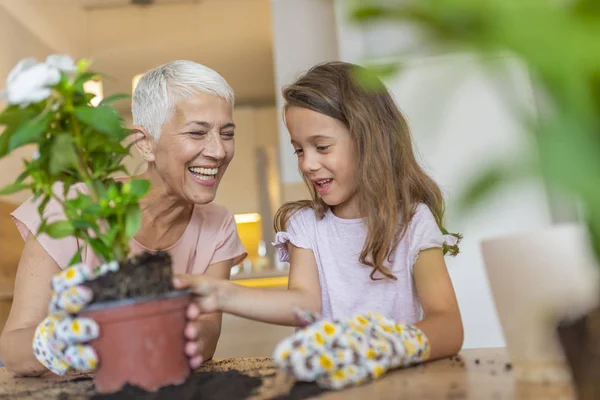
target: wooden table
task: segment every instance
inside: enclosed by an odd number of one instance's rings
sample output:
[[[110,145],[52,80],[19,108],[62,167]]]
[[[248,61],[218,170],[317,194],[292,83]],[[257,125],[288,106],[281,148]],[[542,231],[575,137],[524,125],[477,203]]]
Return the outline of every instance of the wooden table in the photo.
[[[531,400],[576,400],[571,385],[561,384],[528,384],[516,382],[505,349],[500,349],[486,349],[464,350],[459,357],[432,362],[422,366],[391,372],[375,382],[358,387],[338,392],[326,392],[318,398],[327,400],[380,399],[437,399],[452,400],[473,399],[510,400],[514,399]],[[89,377],[12,378],[4,368],[0,368],[0,399],[87,399],[93,392],[93,383]],[[265,358],[245,358],[208,362],[199,371],[222,371],[234,369],[250,375],[263,377],[263,383],[253,399],[264,399],[287,393],[294,382],[278,372],[270,360]]]

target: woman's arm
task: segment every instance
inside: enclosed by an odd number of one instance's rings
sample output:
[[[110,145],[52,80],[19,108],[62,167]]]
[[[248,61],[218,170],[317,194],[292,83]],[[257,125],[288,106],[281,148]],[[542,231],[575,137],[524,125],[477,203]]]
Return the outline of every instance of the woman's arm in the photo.
[[[48,315],[48,307],[51,297],[51,281],[53,275],[60,272],[60,268],[39,243],[31,232],[27,237],[17,271],[14,289],[13,301],[9,316],[0,338],[0,358],[8,370],[18,376],[39,376],[48,371],[37,359],[33,354],[32,345],[34,335],[37,325]]]
[[[266,288],[251,288],[225,281],[213,279],[203,276],[186,275],[177,278],[176,287],[190,287],[198,295],[197,302],[202,313],[220,311],[263,322],[281,325],[295,326],[298,322],[294,316],[294,308],[321,313],[321,296],[317,265],[313,252],[310,250],[296,247],[288,243],[288,249],[290,257],[290,268],[288,289]]]
[[[458,304],[450,277],[443,256],[442,249],[433,248],[420,252],[418,259],[414,267],[414,276],[416,287],[425,315],[424,319],[415,325],[424,332],[429,341],[431,349],[431,359],[438,359],[457,354],[463,346],[463,326]]]

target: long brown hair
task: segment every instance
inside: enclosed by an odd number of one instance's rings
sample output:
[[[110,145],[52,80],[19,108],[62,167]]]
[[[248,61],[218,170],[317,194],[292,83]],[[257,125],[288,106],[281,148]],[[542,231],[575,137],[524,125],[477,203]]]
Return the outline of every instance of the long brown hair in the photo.
[[[424,172],[415,159],[408,124],[383,83],[373,76],[368,87],[357,76],[357,72],[367,72],[362,67],[342,62],[330,62],[315,66],[282,91],[286,109],[293,106],[305,108],[334,118],[344,123],[354,142],[358,162],[357,191],[360,214],[366,218],[367,238],[359,258],[362,264],[372,267],[371,280],[377,270],[387,278],[396,279],[384,264],[405,233],[418,203],[425,203],[430,209],[443,233],[447,233],[442,227],[444,200],[439,186]],[[283,231],[291,215],[298,210],[309,207],[313,209],[319,219],[323,218],[328,207],[318,195],[312,183],[302,174],[311,194],[312,200],[304,200],[284,204],[277,212],[274,223],[276,232]],[[458,247],[445,246],[444,252],[458,253]],[[400,215],[403,223],[399,225]]]

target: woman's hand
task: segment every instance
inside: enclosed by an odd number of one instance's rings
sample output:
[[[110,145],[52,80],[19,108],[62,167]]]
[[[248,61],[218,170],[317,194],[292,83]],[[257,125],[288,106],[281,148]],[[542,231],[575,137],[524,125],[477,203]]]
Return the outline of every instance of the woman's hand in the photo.
[[[98,361],[97,355],[94,349],[85,343],[99,337],[99,328],[95,321],[89,318],[80,318],[75,315],[93,299],[93,294],[90,289],[81,285],[86,281],[92,280],[108,272],[118,269],[118,263],[109,263],[96,268],[91,268],[84,264],[77,264],[59,273],[52,278],[52,285],[53,293],[49,308],[49,315],[37,326],[33,341],[33,352],[38,361],[55,374],[63,375],[71,369],[81,371],[90,371],[95,369]]]
[[[196,303],[191,303],[187,311],[188,323],[185,329],[185,336],[187,340],[185,351],[186,355],[189,357],[190,367],[194,369],[198,368],[204,361],[204,355],[208,347],[210,346],[213,339],[212,321],[202,318],[200,310]]]
[[[226,274],[220,272],[220,265],[212,265],[204,275],[179,275],[174,278],[174,287],[178,289],[190,288],[195,296],[195,301],[190,304],[187,311],[188,323],[185,330],[185,335],[187,342],[185,349],[186,354],[189,358],[191,368],[196,369],[204,362],[211,358],[216,348],[221,328],[221,315],[223,300],[226,296],[228,281],[223,278],[207,275],[211,273],[218,276]]]

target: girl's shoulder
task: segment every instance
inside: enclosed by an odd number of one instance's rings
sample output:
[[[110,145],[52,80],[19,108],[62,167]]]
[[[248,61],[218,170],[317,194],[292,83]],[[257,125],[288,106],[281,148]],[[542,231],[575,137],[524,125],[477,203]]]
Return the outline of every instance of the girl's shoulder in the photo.
[[[433,213],[427,204],[423,203],[418,203],[415,208],[415,211],[408,225],[413,228],[419,225],[426,224],[431,225],[429,224],[434,223],[437,227],[437,223]]]
[[[310,249],[314,249],[316,241],[315,238],[315,228],[317,221],[316,214],[312,208],[308,207],[305,207],[292,211],[287,220],[285,227],[282,231],[276,233],[275,240],[272,244],[277,248],[280,262],[289,262],[288,242],[299,248]]]

